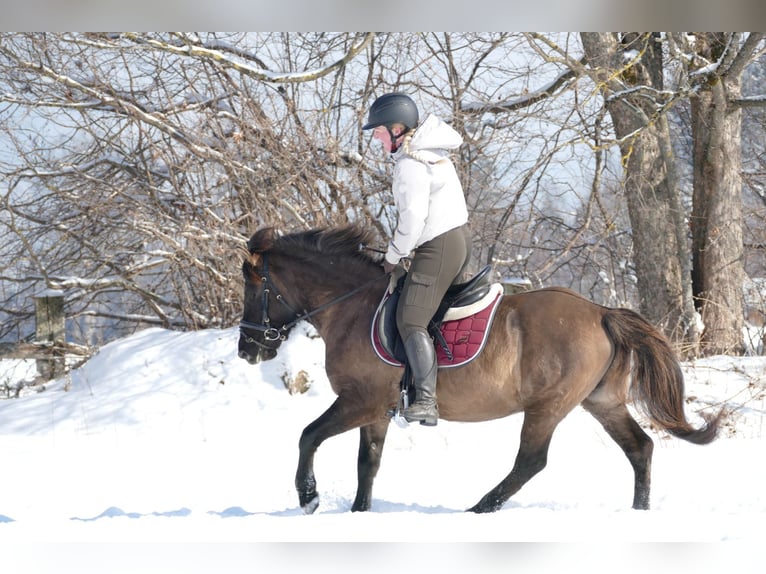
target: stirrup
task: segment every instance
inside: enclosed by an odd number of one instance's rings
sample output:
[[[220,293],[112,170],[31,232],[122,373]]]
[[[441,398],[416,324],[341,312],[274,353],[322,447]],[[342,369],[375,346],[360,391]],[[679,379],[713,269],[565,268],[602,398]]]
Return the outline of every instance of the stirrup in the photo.
[[[386,414],[390,418],[401,428],[406,428],[409,423],[402,415],[403,411],[408,408],[409,402],[407,386],[403,384],[400,393],[400,397],[395,408],[389,409]]]

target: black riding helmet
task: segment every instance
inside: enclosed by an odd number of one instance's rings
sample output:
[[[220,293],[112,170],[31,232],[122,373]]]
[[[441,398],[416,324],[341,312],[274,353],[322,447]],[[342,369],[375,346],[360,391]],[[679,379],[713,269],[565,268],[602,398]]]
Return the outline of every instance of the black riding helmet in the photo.
[[[388,93],[377,98],[370,108],[367,122],[362,129],[366,130],[381,126],[389,127],[393,124],[400,123],[404,125],[408,131],[413,129],[418,125],[419,117],[417,106],[411,98],[405,94],[401,93]]]

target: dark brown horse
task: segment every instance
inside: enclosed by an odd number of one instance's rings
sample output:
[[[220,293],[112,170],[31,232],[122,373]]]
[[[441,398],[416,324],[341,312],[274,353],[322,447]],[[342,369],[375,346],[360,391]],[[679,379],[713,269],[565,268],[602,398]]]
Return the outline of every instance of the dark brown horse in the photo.
[[[549,444],[556,426],[578,404],[592,414],[625,453],[635,473],[633,508],[649,509],[652,441],[630,414],[625,402],[632,399],[655,425],[684,440],[704,445],[715,438],[721,413],[709,418],[701,429],[692,428],[684,414],[684,384],[680,366],[665,338],[649,323],[632,310],[605,308],[563,288],[550,288],[503,297],[487,343],[480,357],[465,366],[440,370],[436,389],[440,418],[453,421],[484,421],[524,412],[519,448],[512,471],[469,510],[486,513],[497,510],[546,464]],[[240,327],[239,356],[252,363],[273,358],[294,324],[307,318],[314,325],[326,345],[326,372],[337,399],[322,415],[305,428],[299,442],[299,458],[295,481],[301,507],[310,514],[319,504],[313,467],[314,453],[326,439],[359,427],[358,487],[351,511],[368,511],[390,419],[388,414],[399,398],[402,369],[384,363],[375,355],[370,342],[370,324],[386,284],[381,265],[359,248],[370,239],[359,228],[345,227],[281,235],[268,228],[256,232],[248,242],[249,257],[244,261],[244,316]]]

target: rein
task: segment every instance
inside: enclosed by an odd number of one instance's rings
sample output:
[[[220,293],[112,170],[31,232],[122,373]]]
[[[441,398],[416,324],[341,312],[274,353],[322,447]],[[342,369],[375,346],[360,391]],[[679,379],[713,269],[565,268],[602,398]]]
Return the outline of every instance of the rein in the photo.
[[[300,321],[306,320],[330,307],[347,299],[358,293],[377,281],[388,276],[388,274],[376,277],[346,293],[329,301],[310,311],[305,311],[301,314],[288,304],[269,277],[267,255],[263,253],[263,272],[260,278],[265,285],[263,296],[263,323],[256,323],[242,320],[239,325],[241,334],[245,337],[246,342],[266,346],[244,333],[244,329],[263,331],[265,341],[285,340],[289,331]],[[292,320],[277,328],[272,326],[268,314],[269,295],[272,290],[275,294],[275,298],[292,312],[295,316]]]

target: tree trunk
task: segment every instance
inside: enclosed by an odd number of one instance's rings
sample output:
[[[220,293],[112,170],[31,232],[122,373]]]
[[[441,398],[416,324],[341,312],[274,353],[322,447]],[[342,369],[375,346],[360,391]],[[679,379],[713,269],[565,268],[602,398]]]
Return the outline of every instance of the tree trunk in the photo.
[[[632,229],[634,263],[636,270],[641,313],[658,326],[675,342],[680,343],[685,339],[685,329],[681,321],[683,304],[681,268],[677,256],[676,237],[671,209],[672,203],[662,159],[659,155],[656,130],[647,127],[632,145],[633,150],[629,151],[620,146],[624,157],[627,152],[631,154],[626,163],[625,190]]]
[[[675,179],[674,159],[665,143],[670,141],[667,122],[653,120],[657,104],[643,94],[625,92],[627,88],[644,85],[659,91],[663,88],[662,52],[655,35],[624,35],[620,41],[615,35],[599,33],[583,33],[582,37],[584,49],[591,67],[597,70],[597,77],[619,141],[625,177],[624,186],[632,229],[633,255],[637,278],[640,312],[665,332],[675,343],[696,344],[691,289],[684,290],[689,279],[683,259],[688,257],[688,245],[679,243],[686,236],[685,229],[676,229],[684,220],[675,212],[681,204]]]
[[[741,189],[741,109],[729,103],[740,97],[739,75],[715,75],[691,101],[694,167],[693,178],[693,209],[691,223],[693,242],[693,289],[697,306],[701,313],[704,326],[702,338],[703,350],[706,355],[743,353],[744,300],[743,235]],[[700,52],[708,60],[718,60],[724,48],[724,34],[704,34],[697,37],[702,46]]]

